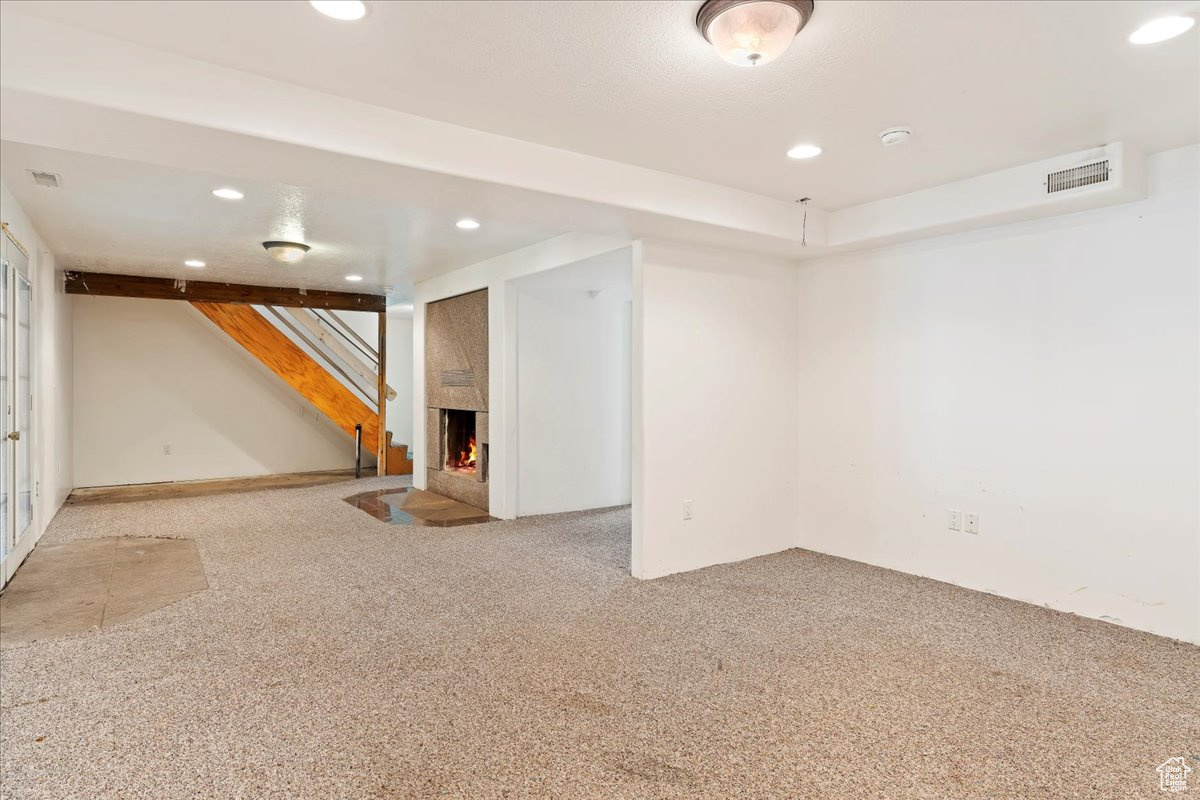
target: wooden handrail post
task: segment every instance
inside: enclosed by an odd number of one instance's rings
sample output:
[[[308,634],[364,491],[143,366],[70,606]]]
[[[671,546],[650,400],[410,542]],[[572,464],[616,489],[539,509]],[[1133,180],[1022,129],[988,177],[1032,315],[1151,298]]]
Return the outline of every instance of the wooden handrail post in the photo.
[[[381,310],[378,314],[378,430],[377,448],[378,454],[377,474],[384,477],[387,473],[387,442],[386,413],[387,391],[386,366],[386,312]]]

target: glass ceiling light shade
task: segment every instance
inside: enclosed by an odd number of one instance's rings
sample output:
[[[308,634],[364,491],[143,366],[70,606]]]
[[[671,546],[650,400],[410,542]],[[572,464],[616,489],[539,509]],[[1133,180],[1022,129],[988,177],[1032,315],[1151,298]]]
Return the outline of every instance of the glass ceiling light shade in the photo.
[[[262,243],[270,256],[277,261],[284,263],[294,263],[300,261],[310,249],[309,246],[301,243],[281,241],[267,241]]]
[[[740,66],[755,66],[768,63],[781,55],[813,15],[814,0],[706,0],[697,14],[696,23],[700,31],[725,61]]]

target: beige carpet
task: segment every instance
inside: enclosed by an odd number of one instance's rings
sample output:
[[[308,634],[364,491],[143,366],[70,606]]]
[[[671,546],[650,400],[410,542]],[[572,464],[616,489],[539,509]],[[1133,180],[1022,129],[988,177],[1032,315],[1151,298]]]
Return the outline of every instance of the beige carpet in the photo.
[[[1161,798],[1155,767],[1172,756],[1187,756],[1200,794],[1200,648],[801,550],[644,583],[627,576],[629,513],[624,509],[444,529],[389,526],[341,501],[343,495],[402,483],[394,478],[314,488],[64,509],[46,541],[118,535],[193,537],[211,587],[139,620],[59,640],[15,644],[0,651],[0,778],[3,798],[249,798],[568,797],[591,798]]]

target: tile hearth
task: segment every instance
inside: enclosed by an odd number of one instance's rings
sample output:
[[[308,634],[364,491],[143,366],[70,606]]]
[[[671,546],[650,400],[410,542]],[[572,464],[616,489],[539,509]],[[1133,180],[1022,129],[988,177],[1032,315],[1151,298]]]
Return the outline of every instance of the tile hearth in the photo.
[[[364,492],[344,498],[347,503],[388,524],[434,527],[449,527],[481,523],[496,520],[485,512],[477,508],[432,492],[416,489],[401,487]]]

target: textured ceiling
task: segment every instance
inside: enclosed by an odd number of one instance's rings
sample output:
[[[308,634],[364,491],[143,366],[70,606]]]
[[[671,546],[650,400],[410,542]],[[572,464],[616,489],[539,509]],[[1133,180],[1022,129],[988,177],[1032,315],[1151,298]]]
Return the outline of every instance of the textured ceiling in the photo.
[[[465,266],[551,237],[563,231],[491,220],[480,230],[462,232],[455,227],[456,214],[381,200],[378,196],[315,190],[309,187],[234,178],[4,141],[0,145],[0,175],[63,267],[129,274],[379,293],[385,285],[393,287],[390,302],[411,300],[413,275]],[[260,243],[269,239],[300,240],[313,248],[299,265],[283,265],[270,259]],[[64,181],[61,189],[39,188],[28,173],[30,169],[59,173]],[[242,201],[224,201],[211,196],[212,189],[231,185],[246,193]],[[203,270],[183,266],[187,258],[205,261]],[[362,274],[361,283],[345,282],[345,274]]]
[[[822,208],[834,209],[1122,139],[1150,152],[1200,141],[1200,30],[1149,48],[1129,45],[1125,38],[1139,23],[1165,12],[1197,11],[1200,3],[1190,2],[930,2],[818,0],[813,20],[782,59],[761,68],[739,69],[721,62],[692,27],[697,3],[654,0],[587,2],[373,2],[371,15],[359,23],[341,23],[319,16],[304,2],[4,2],[8,8],[249,72],[427,117],[787,199],[808,195]],[[876,133],[892,125],[910,125],[917,133],[908,145],[884,150]],[[814,161],[790,162],[783,153],[797,142],[817,142],[826,152]]]

